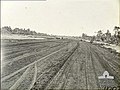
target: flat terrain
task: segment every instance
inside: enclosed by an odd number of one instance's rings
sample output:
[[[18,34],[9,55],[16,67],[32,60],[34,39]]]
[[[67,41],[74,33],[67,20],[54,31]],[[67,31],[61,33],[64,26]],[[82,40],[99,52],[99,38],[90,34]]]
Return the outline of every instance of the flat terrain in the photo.
[[[2,62],[1,70],[2,68],[1,78],[2,86],[2,90],[31,90],[62,89],[74,89],[72,90],[79,89],[100,89],[105,87],[106,86],[116,87],[116,86],[120,85],[120,59],[118,56],[104,48],[94,45],[90,43],[76,40],[63,39],[53,40],[49,40],[45,39],[39,40],[40,39],[35,40],[31,39],[32,40],[25,40],[27,39],[22,40],[14,39],[15,40],[9,39],[11,40],[2,40],[2,59],[1,64]],[[98,79],[98,77],[102,75],[104,71],[108,71],[110,75],[110,76],[114,76],[114,79],[112,80],[103,79],[103,80]]]

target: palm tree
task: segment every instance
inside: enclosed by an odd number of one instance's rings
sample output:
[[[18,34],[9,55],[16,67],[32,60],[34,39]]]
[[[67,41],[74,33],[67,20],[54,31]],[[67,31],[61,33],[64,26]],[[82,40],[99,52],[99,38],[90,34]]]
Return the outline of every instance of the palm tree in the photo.
[[[100,41],[103,34],[101,30],[100,29],[97,33],[97,40]]]
[[[111,34],[109,30],[107,30],[106,34],[105,32],[106,37],[106,41],[109,43],[110,42]]]
[[[120,34],[119,28],[120,30],[120,27],[115,26],[113,30],[115,31],[115,32],[114,36],[116,40],[116,41],[117,46],[120,42],[120,36],[119,32]]]
[[[115,31],[115,35],[117,35],[120,28],[120,27],[115,26],[113,30]]]

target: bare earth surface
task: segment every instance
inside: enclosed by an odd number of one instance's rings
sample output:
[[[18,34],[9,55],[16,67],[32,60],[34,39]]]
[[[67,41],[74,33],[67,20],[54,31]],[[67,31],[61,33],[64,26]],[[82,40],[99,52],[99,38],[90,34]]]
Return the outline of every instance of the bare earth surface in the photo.
[[[34,40],[15,40],[10,39],[12,40],[2,40],[2,68],[1,66],[2,71],[1,78],[2,90],[37,90],[58,89],[89,89],[93,90],[94,89],[101,89],[105,87],[106,86],[111,87],[115,87],[120,85],[120,58],[116,55],[115,54],[110,52],[106,49],[97,46],[90,43],[76,40],[60,39],[62,40],[38,40],[40,39]],[[114,79],[112,80],[107,79],[103,80],[98,79],[98,77],[102,75],[104,71],[108,71],[110,75],[110,76],[114,76]]]

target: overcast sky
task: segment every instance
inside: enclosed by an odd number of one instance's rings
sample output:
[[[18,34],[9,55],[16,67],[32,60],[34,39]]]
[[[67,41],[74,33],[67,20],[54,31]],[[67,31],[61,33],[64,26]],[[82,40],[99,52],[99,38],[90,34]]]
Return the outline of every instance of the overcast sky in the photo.
[[[101,30],[104,32],[108,29],[112,32],[115,25],[118,26],[119,24],[119,0],[47,0],[45,1],[2,1],[1,4],[1,10],[2,8],[1,15],[1,26],[10,26],[13,28],[17,27],[20,28],[31,28],[29,29],[34,30],[37,32],[52,34],[59,35],[66,35],[79,36],[83,33],[85,33],[89,35],[91,35],[95,34],[96,31]]]

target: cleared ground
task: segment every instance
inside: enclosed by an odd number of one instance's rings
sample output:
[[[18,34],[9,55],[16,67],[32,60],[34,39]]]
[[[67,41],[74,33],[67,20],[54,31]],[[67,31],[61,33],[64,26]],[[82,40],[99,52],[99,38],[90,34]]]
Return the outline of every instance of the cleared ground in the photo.
[[[116,55],[115,54],[110,52],[106,49],[97,46],[90,43],[80,41],[76,40],[60,39],[62,40],[3,40],[2,43],[2,51],[3,49],[2,56],[2,72],[1,76],[2,86],[2,90],[28,90],[59,89],[93,89],[104,88],[104,86],[108,86],[115,87],[119,85],[120,85],[120,58]],[[102,75],[105,70],[109,72],[110,75],[115,77],[115,79],[113,80],[99,80],[98,77]]]

